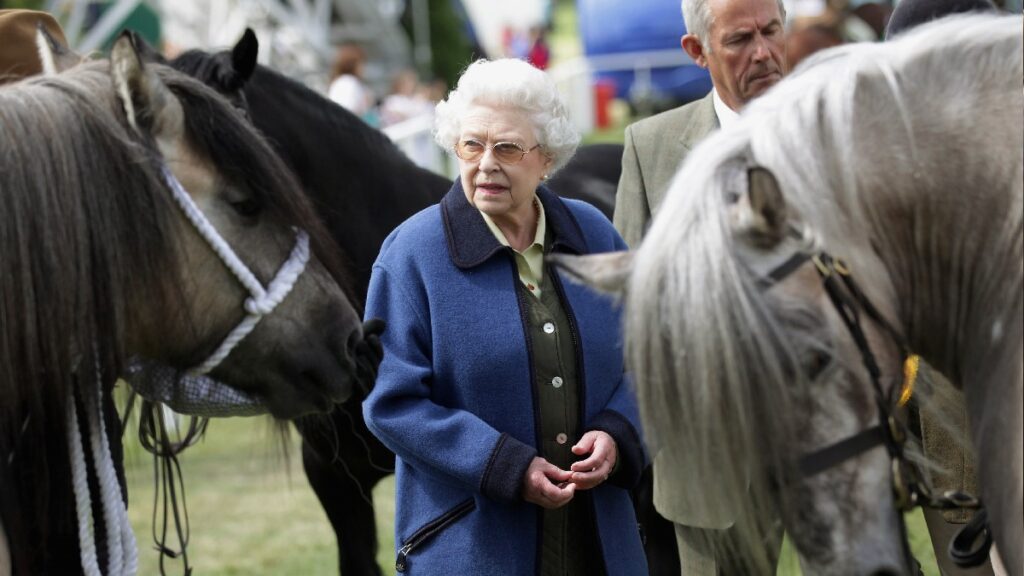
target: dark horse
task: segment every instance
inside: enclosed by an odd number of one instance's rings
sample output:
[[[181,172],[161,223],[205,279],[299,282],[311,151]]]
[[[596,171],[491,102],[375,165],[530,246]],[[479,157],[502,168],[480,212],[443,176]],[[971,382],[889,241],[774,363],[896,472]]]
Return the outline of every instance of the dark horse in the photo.
[[[365,296],[372,264],[386,235],[412,214],[439,201],[452,184],[450,180],[415,165],[382,133],[370,127],[348,111],[301,84],[256,63],[258,47],[255,36],[248,30],[233,50],[211,54],[194,49],[177,58],[170,65],[217,88],[247,114],[299,177],[355,274],[354,285],[357,294]],[[378,574],[376,533],[371,491],[378,481],[393,472],[394,456],[367,429],[362,417],[361,398],[353,398],[332,412],[328,423],[319,417],[295,421],[303,440],[303,462],[306,475],[325,510],[338,539],[340,569],[343,574]],[[621,165],[622,145],[601,144],[581,147],[571,162],[550,179],[549,186],[561,195],[590,202],[611,218]],[[678,574],[679,568],[672,525],[657,517],[650,503],[649,483],[637,493],[639,516],[646,529],[649,561],[654,574]]]
[[[120,38],[109,61],[87,63],[61,74],[29,79],[0,88],[0,324],[0,572],[19,574],[73,574],[85,571],[132,573],[137,550],[126,518],[119,422],[110,397],[116,376],[123,374],[129,356],[143,355],[183,370],[199,366],[242,320],[255,314],[242,306],[251,293],[236,278],[246,267],[252,280],[273,292],[278,270],[300,252],[306,269],[288,281],[293,292],[267,311],[267,302],[253,296],[249,301],[267,313],[211,373],[215,378],[260,398],[277,417],[288,418],[325,409],[352,395],[355,363],[347,350],[360,335],[360,319],[337,281],[343,281],[330,242],[286,167],[238,112],[212,89],[167,67],[143,64],[129,37]],[[229,251],[237,258],[231,270],[225,264]]]

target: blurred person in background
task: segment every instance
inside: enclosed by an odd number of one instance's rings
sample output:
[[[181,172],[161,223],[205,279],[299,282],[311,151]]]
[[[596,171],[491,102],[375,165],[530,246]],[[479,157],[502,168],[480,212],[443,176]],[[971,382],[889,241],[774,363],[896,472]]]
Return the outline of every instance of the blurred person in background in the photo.
[[[393,78],[391,87],[392,91],[383,100],[380,107],[381,126],[386,127],[416,117],[433,114],[434,103],[424,97],[416,71],[409,69],[403,69]]]
[[[364,69],[366,61],[366,54],[363,48],[357,44],[348,43],[338,46],[331,70],[331,79],[328,91],[328,98],[365,120],[371,120],[370,124],[375,124],[372,113],[375,103],[375,97],[363,80]]]
[[[837,25],[825,19],[813,18],[815,19],[797,19],[792,22],[786,36],[786,57],[789,68],[794,69],[806,58],[816,52],[843,44],[843,39]]]
[[[647,567],[629,491],[645,466],[636,401],[625,377],[618,311],[612,300],[564,279],[544,258],[557,253],[583,254],[621,250],[626,246],[605,216],[587,203],[559,198],[542,183],[572,157],[580,140],[552,78],[522,60],[504,59],[472,63],[435,114],[435,138],[442,148],[458,156],[459,176],[442,201],[405,221],[387,238],[373,267],[365,314],[388,322],[382,341],[385,352],[375,387],[363,405],[367,426],[396,455],[395,538],[398,570],[410,574],[460,574],[573,576],[647,574]]]
[[[529,39],[521,30],[509,25],[503,27],[502,36],[502,45],[504,55],[509,58],[524,59],[528,57],[531,46]]]
[[[527,55],[527,61],[539,69],[544,70],[548,68],[551,54],[546,39],[546,33],[544,28],[540,26],[535,26],[530,29],[530,48]]]
[[[426,99],[435,105],[446,97],[448,90],[447,82],[440,78],[435,78],[435,79],[420,86],[420,96]]]
[[[627,127],[614,215],[615,226],[632,248],[639,246],[653,215],[657,212],[673,177],[691,149],[720,127],[736,122],[743,106],[779,82],[787,70],[785,39],[785,11],[781,0],[682,0],[681,7],[687,32],[680,40],[681,47],[698,65],[709,70],[713,86],[711,93],[699,100],[640,121]],[[684,504],[685,498],[666,487],[675,486],[671,478],[659,476],[658,456],[654,453],[653,484],[654,506],[661,515],[673,522],[683,574],[697,576],[736,575],[736,568],[728,566],[728,558],[716,557],[715,550],[726,546],[734,519],[690,509]],[[770,556],[777,559],[781,544],[781,532],[765,535]]]

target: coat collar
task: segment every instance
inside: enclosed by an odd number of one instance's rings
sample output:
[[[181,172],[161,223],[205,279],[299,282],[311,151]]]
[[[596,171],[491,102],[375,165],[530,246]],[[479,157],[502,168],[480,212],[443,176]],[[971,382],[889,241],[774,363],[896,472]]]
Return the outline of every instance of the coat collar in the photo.
[[[686,150],[691,149],[713,131],[719,128],[720,124],[714,107],[713,92],[709,92],[706,96],[694,104],[696,108],[681,132],[679,140]]]
[[[456,179],[452,187],[440,202],[441,213],[450,255],[454,264],[462,269],[475,267],[505,249],[489,230],[480,213],[467,199],[460,181]],[[563,201],[545,186],[539,186],[536,192],[537,197],[544,207],[548,226],[552,235],[551,251],[587,254],[586,243],[579,225]]]

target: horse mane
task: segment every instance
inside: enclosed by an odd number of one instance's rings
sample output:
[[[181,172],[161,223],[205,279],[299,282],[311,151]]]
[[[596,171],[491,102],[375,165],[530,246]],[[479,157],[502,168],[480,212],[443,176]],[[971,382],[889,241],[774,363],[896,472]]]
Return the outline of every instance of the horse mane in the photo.
[[[960,266],[995,234],[1017,230],[1005,252],[986,261],[1021,262],[1021,146],[983,147],[992,154],[961,154],[953,164],[934,151],[982,149],[982,142],[1019,142],[1022,55],[1019,17],[970,16],[939,21],[884,44],[853,44],[821,53],[743,111],[743,121],[710,137],[688,157],[635,259],[626,305],[625,334],[627,360],[635,377],[646,434],[659,466],[667,466],[691,508],[739,518],[731,557],[743,557],[749,573],[768,573],[772,564],[760,542],[769,527],[758,524],[756,518],[798,513],[779,500],[780,487],[794,480],[797,454],[789,453],[800,431],[784,415],[803,409],[798,391],[809,385],[799,366],[801,350],[817,348],[828,354],[828,336],[816,329],[809,309],[763,290],[735,257],[728,211],[736,191],[745,189],[750,166],[765,166],[777,177],[792,218],[802,226],[807,249],[825,249],[848,260],[874,302],[895,302],[894,284],[918,286],[934,310],[956,310],[959,302],[943,300],[946,287],[927,286],[925,278],[890,278],[883,269],[849,251],[851,246],[871,247],[893,270],[930,250],[957,255],[951,265],[937,255],[923,267]],[[952,298],[967,298],[969,292],[1001,295],[992,306],[1020,300],[1019,267],[1007,286],[975,285]],[[969,182],[984,195],[984,204],[972,202],[966,189],[951,187],[939,196],[942,186],[951,182]],[[899,302],[889,312],[910,328],[924,323]],[[794,324],[806,338],[794,343]],[[971,234],[949,234],[949,230],[971,230]]]
[[[49,502],[50,496],[71,495],[68,460],[46,456],[66,454],[66,424],[68,403],[76,386],[81,394],[96,394],[95,370],[115,375],[125,360],[124,335],[131,324],[142,321],[128,308],[129,294],[144,294],[173,311],[175,294],[161,280],[176,249],[172,237],[174,205],[157,168],[157,154],[132,134],[118,109],[106,63],[85,65],[63,75],[23,81],[0,89],[0,184],[3,196],[0,214],[0,258],[6,269],[0,277],[0,467],[0,510],[17,571],[28,571],[26,553],[35,548],[33,538],[49,532],[47,509],[73,506],[68,500]]]

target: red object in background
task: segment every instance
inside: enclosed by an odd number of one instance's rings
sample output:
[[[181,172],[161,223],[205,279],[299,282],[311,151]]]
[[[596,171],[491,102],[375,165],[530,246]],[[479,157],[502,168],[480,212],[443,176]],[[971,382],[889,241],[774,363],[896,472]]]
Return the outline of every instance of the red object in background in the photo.
[[[611,125],[610,112],[610,104],[616,93],[616,86],[613,80],[606,79],[602,79],[595,82],[594,88],[595,120],[596,127],[602,129],[607,128]]]
[[[527,59],[532,65],[541,70],[546,70],[548,66],[550,58],[550,51],[542,37],[534,43],[529,52]]]

